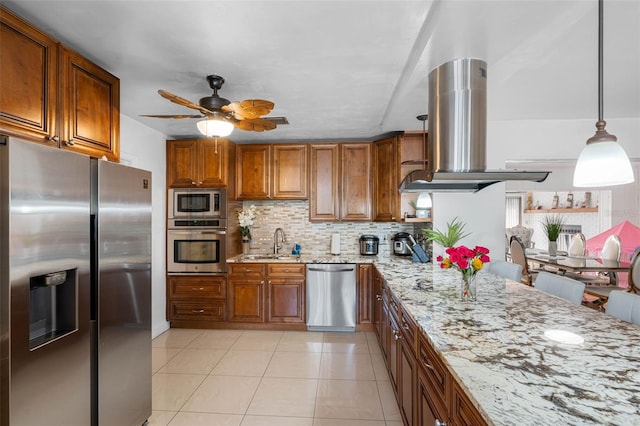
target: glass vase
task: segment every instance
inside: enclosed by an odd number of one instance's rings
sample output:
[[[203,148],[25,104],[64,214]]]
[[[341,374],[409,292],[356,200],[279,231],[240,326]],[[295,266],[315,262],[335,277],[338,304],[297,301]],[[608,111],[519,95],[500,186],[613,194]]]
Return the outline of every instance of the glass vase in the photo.
[[[248,255],[250,251],[250,240],[248,239],[243,239],[242,242],[243,255]]]
[[[469,277],[462,276],[460,286],[460,299],[464,302],[471,302],[476,301],[476,291],[477,289],[475,275]]]
[[[548,250],[549,256],[555,257],[556,255],[557,257],[557,241],[549,241]]]

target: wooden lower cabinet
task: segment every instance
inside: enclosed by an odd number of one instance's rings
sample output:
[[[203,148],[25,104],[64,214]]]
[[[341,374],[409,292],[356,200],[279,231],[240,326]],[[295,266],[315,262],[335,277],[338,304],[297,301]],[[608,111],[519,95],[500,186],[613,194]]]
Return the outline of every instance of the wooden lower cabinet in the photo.
[[[299,323],[304,324],[305,320],[305,264],[268,264],[268,322],[275,323]]]
[[[470,426],[481,426],[487,424],[461,386],[457,383],[444,362],[409,313],[387,286],[383,278],[374,266],[372,300],[374,325],[404,424],[409,425],[432,426],[438,424]]]
[[[357,310],[356,325],[373,324],[374,321],[373,314],[375,300],[372,296],[373,288],[373,272],[374,268],[372,264],[359,264],[357,272]]]
[[[225,275],[207,275],[198,277],[188,276],[167,276],[167,292],[168,296],[167,311],[168,320],[172,322],[191,321],[223,322],[225,318],[226,279]]]
[[[229,264],[228,322],[251,323],[269,323],[294,324],[305,325],[305,264],[284,264],[280,263],[264,264],[250,264]]]

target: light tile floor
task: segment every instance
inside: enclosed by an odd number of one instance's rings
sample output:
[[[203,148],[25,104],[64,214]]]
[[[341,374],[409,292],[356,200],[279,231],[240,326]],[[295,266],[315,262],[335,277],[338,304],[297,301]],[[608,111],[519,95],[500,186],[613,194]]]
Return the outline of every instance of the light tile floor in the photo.
[[[286,331],[170,329],[152,341],[152,395],[153,413],[149,421],[150,426],[219,426],[401,426],[402,422],[385,365],[374,333],[293,332]]]

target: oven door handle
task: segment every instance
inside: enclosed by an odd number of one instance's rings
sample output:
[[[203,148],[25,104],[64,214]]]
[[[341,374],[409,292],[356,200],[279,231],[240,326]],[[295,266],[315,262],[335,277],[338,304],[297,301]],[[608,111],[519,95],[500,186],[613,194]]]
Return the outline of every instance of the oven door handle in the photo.
[[[206,235],[214,234],[217,235],[222,235],[226,234],[226,231],[200,231],[199,233]]]

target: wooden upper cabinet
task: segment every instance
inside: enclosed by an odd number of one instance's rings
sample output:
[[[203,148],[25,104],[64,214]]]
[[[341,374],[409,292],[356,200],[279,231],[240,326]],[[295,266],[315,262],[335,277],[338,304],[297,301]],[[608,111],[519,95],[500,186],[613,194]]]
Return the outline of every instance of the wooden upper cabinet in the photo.
[[[11,13],[6,9],[0,8],[0,130],[15,135],[51,144],[58,145],[52,138],[57,135],[57,107],[58,71],[57,67],[58,45],[56,41]]]
[[[349,143],[331,144],[311,144],[310,167],[310,221],[371,221],[371,143]]]
[[[210,187],[214,188],[227,187],[228,167],[228,159],[231,142],[225,139],[212,140],[208,139],[192,139],[188,140],[173,140],[167,141],[167,186],[173,188]]]
[[[339,217],[339,144],[312,144],[310,147],[310,188],[309,217],[310,221],[337,221]]]
[[[100,158],[104,156],[113,161],[119,161],[119,133],[120,129],[119,92],[119,79],[98,66],[72,51],[20,18],[3,8],[1,12],[0,47],[0,129],[12,135],[78,152]]]
[[[374,221],[394,221],[398,220],[400,213],[400,195],[398,191],[398,187],[401,177],[399,176],[398,145],[397,137],[392,137],[383,140],[377,141],[373,144],[373,217]]]
[[[271,198],[270,189],[270,173],[271,152],[270,145],[266,144],[256,144],[252,145],[236,145],[236,198],[239,200],[248,200],[267,199]]]
[[[236,149],[236,199],[241,200],[272,199],[308,199],[307,169],[308,159],[308,146],[304,144],[255,144],[253,145],[238,145]]]
[[[118,161],[119,157],[120,101],[119,79],[76,53],[62,46],[61,64],[62,102],[62,134],[60,140],[61,148],[67,149],[97,157],[105,156],[112,161]]]
[[[341,145],[341,194],[340,219],[350,221],[369,221],[372,219],[371,180],[371,143],[347,143]]]
[[[304,144],[295,145],[287,144],[272,145],[273,154],[272,173],[272,198],[279,199],[308,199],[307,168],[308,145]]]

